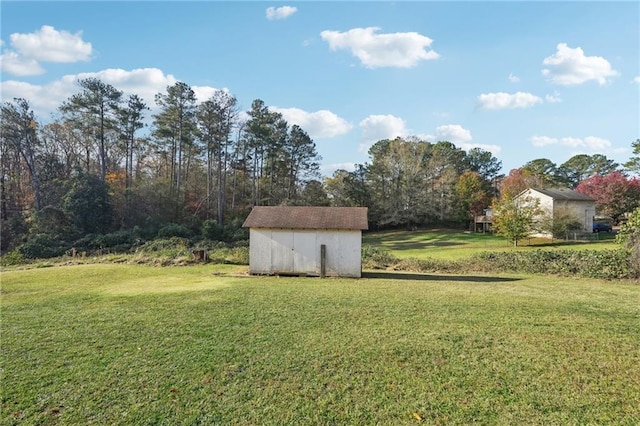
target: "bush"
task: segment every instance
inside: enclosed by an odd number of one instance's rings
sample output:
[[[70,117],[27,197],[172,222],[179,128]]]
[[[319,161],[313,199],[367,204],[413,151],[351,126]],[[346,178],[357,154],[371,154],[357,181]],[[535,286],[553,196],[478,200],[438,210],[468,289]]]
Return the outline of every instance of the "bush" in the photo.
[[[170,237],[172,238],[161,239],[157,239],[146,243],[140,246],[136,251],[142,253],[156,253],[170,251],[183,251],[188,252],[189,241],[187,239],[179,237]]]
[[[443,273],[466,274],[474,272],[491,273],[521,273],[542,274],[607,279],[621,279],[636,278],[640,276],[640,265],[634,266],[631,251],[627,249],[605,250],[544,250],[522,251],[484,252],[463,260],[451,261],[435,259],[398,259],[385,250],[377,247],[364,246],[362,252],[363,269],[390,269],[400,271],[424,273]]]
[[[460,273],[466,270],[459,262],[435,259],[421,259],[409,258],[400,260],[391,268],[394,270],[401,271],[427,273],[429,272],[434,273]]]
[[[385,269],[397,263],[398,262],[398,258],[394,256],[388,251],[379,247],[375,247],[367,245],[363,245],[361,255],[362,259],[362,267],[369,269]]]
[[[225,232],[224,228],[215,220],[208,219],[203,222],[201,229],[202,236],[206,239],[217,241],[220,241],[224,240],[224,236]]]
[[[7,220],[0,220],[0,235],[2,236],[0,239],[0,251],[11,250],[21,243],[25,241],[29,230],[25,216],[21,212],[12,216]]]
[[[59,240],[48,234],[35,234],[17,250],[27,259],[50,258],[63,255],[68,248],[69,247]]]
[[[73,247],[80,251],[88,251],[105,250],[109,252],[122,253],[130,251],[132,247],[139,244],[141,240],[134,229],[127,230],[122,230],[107,234],[88,234],[73,243]]]
[[[607,279],[632,278],[631,269],[631,260],[630,251],[625,249],[615,250],[540,250],[521,252],[489,252],[481,253],[472,257],[469,267],[473,270],[478,270],[496,272],[519,272],[541,274],[551,274],[569,276],[577,276],[589,278],[602,278]]]
[[[192,236],[192,232],[185,226],[180,224],[175,223],[171,223],[163,226],[158,230],[157,237],[163,239],[175,237],[188,238]]]
[[[26,263],[26,260],[20,251],[15,249],[0,257],[0,266],[11,266],[20,265]]]

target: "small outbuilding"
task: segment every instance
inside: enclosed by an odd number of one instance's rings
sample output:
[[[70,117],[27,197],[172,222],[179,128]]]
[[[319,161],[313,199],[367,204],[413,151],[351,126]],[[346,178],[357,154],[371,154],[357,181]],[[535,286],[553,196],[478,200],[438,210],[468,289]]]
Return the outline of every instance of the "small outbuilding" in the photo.
[[[250,274],[270,274],[324,276],[361,277],[361,250],[362,230],[368,230],[367,207],[323,207],[301,206],[255,206],[242,226],[250,229]]]

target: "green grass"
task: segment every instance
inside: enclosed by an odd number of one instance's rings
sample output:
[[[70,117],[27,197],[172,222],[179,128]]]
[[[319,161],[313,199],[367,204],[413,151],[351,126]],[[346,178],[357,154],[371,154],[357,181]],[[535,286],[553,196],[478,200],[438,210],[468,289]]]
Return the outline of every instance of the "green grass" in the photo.
[[[485,276],[402,275],[378,272],[363,279],[248,277],[243,266],[205,266],[172,268],[98,264],[9,271],[1,274],[1,344],[2,424],[37,425],[63,424],[182,425],[207,424],[241,425],[366,424],[394,425],[429,424],[527,424],[572,425],[595,424],[635,425],[640,423],[640,286],[632,283],[519,275]]]
[[[446,260],[455,260],[467,258],[482,251],[528,250],[532,248],[551,249],[606,249],[619,247],[615,242],[615,235],[606,233],[594,234],[591,241],[574,241],[554,240],[539,238],[528,238],[519,242],[518,247],[514,248],[511,242],[502,237],[487,233],[486,234],[452,230],[425,230],[419,229],[415,231],[393,231],[371,232],[363,233],[363,243],[384,248],[388,250],[395,256],[402,259],[411,258],[430,258]]]

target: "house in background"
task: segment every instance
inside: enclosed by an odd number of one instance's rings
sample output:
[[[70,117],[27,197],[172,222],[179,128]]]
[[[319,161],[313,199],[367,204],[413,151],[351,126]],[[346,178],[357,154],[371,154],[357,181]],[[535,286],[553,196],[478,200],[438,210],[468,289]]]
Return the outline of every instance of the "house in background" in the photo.
[[[518,195],[517,198],[524,200],[529,199],[538,200],[540,209],[542,210],[544,215],[554,215],[560,213],[569,214],[575,218],[582,226],[582,231],[591,233],[593,228],[593,219],[596,213],[595,200],[588,196],[573,190],[565,189],[549,189],[529,188]],[[535,236],[550,237],[550,235],[539,233]]]
[[[482,233],[491,232],[492,230],[492,226],[493,210],[490,208],[485,208],[482,215],[476,215],[474,219],[475,228],[475,232],[479,232],[482,231]]]
[[[270,274],[357,277],[361,277],[361,248],[362,230],[368,230],[367,207],[321,207],[299,206],[256,206],[252,210],[242,226],[250,230],[250,274]]]

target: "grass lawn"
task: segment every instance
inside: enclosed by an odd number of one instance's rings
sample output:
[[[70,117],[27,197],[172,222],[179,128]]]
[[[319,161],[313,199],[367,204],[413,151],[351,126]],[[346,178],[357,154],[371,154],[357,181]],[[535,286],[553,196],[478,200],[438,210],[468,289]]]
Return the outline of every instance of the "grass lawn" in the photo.
[[[363,279],[284,278],[242,276],[247,267],[209,266],[170,268],[96,264],[1,272],[1,424],[192,425],[196,424],[253,425],[349,424],[364,425],[461,424],[640,425],[640,286],[631,283],[518,275],[484,276],[420,276],[376,272]]]
[[[620,247],[615,242],[615,234],[605,233],[593,234],[591,241],[575,241],[553,240],[538,238],[528,238],[518,242],[518,247],[514,248],[511,242],[502,237],[487,233],[486,234],[452,230],[419,230],[413,231],[398,230],[394,231],[370,232],[363,234],[363,244],[368,244],[385,248],[398,258],[431,258],[447,260],[456,260],[468,257],[474,254],[485,251],[528,250],[535,248],[548,250],[561,249],[606,249]]]

